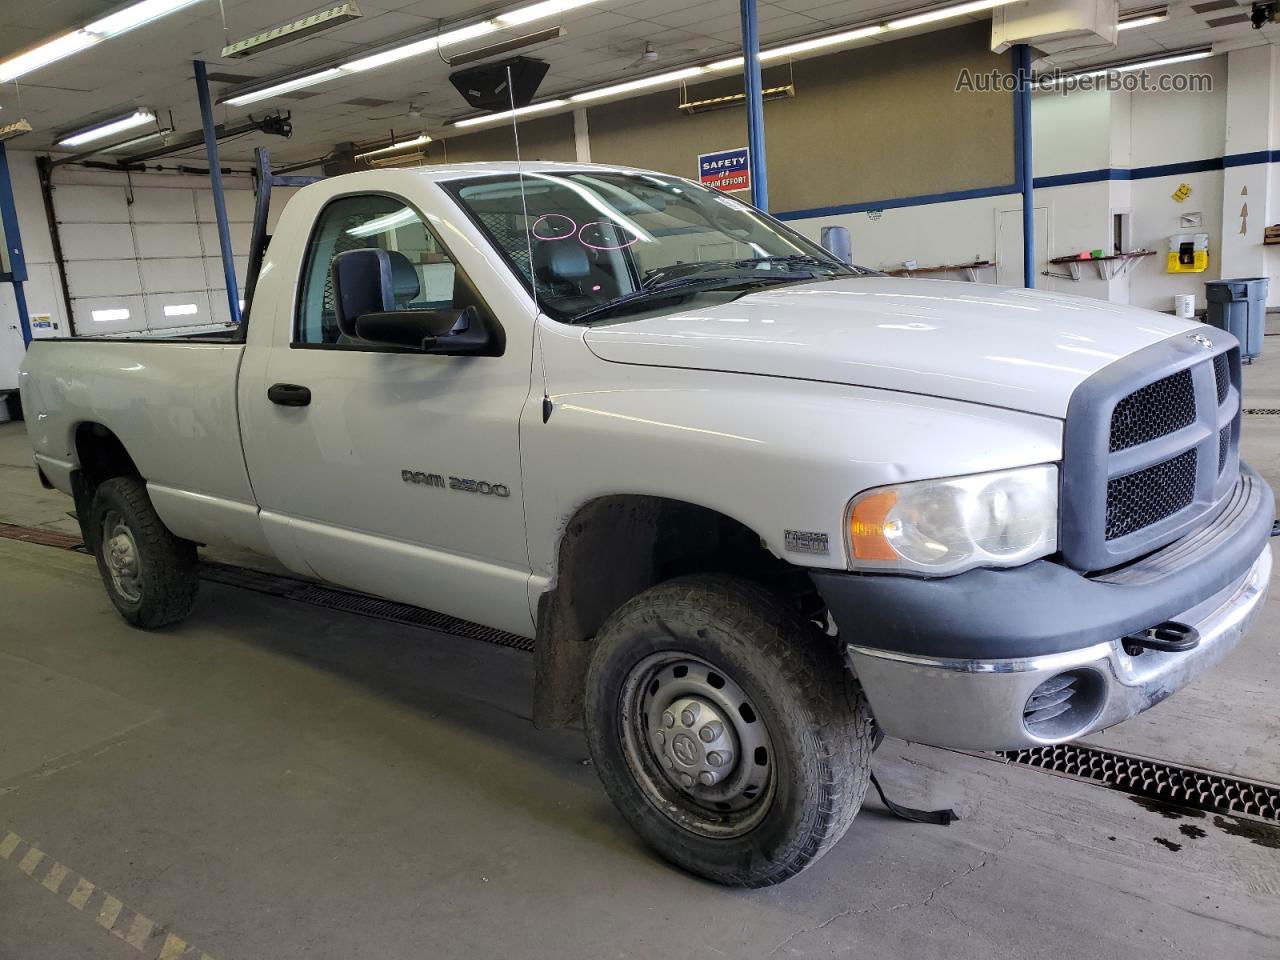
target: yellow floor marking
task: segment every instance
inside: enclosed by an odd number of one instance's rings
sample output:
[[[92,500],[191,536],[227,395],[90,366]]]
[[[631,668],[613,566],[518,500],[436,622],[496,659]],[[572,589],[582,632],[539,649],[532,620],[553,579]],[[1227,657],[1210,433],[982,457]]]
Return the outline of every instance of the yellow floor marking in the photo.
[[[103,904],[96,919],[98,924],[109,930],[113,927],[123,906],[122,902],[110,894],[105,894]]]
[[[131,919],[127,928],[114,929],[126,905],[119,899],[103,890],[102,903],[94,920],[97,924],[143,953],[150,953],[151,940],[159,935],[154,921],[130,908]],[[72,890],[66,897],[66,902],[79,911],[83,911],[97,889],[95,884],[79,875]],[[183,960],[192,949],[186,941],[174,934],[168,932],[156,960]],[[72,871],[60,862],[54,861],[39,883],[51,892],[59,893]],[[37,867],[49,857],[33,845],[15,865],[34,880]],[[0,841],[0,859],[9,860],[22,842],[22,838],[11,831],[6,831]],[[207,952],[200,952],[200,960],[215,960]]]
[[[141,951],[146,949],[154,927],[154,923],[143,915],[136,914],[124,939],[128,943]]]
[[[40,850],[32,846],[26,853],[18,865],[19,869],[28,875],[32,875],[40,862],[45,858],[45,854]]]
[[[57,893],[62,883],[70,872],[69,868],[56,861],[46,875],[41,884],[53,893]]]
[[[187,950],[188,945],[185,941],[173,934],[169,934],[166,939],[157,960],[179,960]]]
[[[83,910],[95,888],[94,884],[81,877],[72,892],[67,899],[68,903],[78,910]]]

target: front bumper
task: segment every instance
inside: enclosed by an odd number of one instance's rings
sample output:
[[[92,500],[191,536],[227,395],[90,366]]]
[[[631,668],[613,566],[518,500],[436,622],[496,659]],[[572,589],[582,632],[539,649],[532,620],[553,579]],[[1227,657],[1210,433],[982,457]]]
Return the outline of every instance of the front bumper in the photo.
[[[1046,560],[1011,571],[977,571],[937,581],[825,574],[814,576],[844,640],[850,667],[859,678],[879,725],[888,735],[939,746],[975,750],[1013,749],[1060,742],[1114,725],[1153,706],[1217,663],[1235,646],[1261,608],[1269,583],[1273,556],[1268,542],[1275,503],[1265,482],[1245,466],[1237,489],[1221,513],[1199,531],[1128,567],[1092,579],[1059,567],[1046,577]],[[1121,638],[1169,619],[1196,627],[1202,639],[1194,649],[1177,654],[1146,650],[1133,657],[1124,651]],[[1029,699],[1048,681],[1062,681],[1074,679],[1069,710],[1047,724],[1024,717]],[[857,615],[876,594],[876,583],[889,588],[867,616]],[[867,630],[869,623],[893,624],[890,630]]]
[[[1272,565],[1271,548],[1266,545],[1247,575],[1235,586],[1183,613],[1169,618],[1195,626],[1202,636],[1198,647],[1183,653],[1144,652],[1135,657],[1125,653],[1119,639],[1078,650],[1023,659],[975,660],[919,657],[850,644],[846,648],[850,666],[861,681],[878,723],[888,735],[938,746],[975,750],[1013,749],[1065,741],[1119,723],[1155,705],[1216,664],[1235,646],[1260,610],[1267,591]],[[1096,704],[1088,704],[1074,725],[1057,728],[1048,736],[1035,734],[1024,724],[1024,708],[1033,692],[1047,681],[1069,671],[1096,679]]]

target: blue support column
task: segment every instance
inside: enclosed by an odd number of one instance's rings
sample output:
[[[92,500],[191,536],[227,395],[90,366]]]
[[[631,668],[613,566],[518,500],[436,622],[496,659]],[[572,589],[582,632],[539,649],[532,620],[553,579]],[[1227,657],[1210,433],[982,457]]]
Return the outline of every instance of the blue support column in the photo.
[[[241,321],[238,288],[227,215],[217,139],[205,63],[197,59],[193,63],[212,191],[212,195],[231,319],[237,326]]]
[[[756,0],[740,0],[740,8],[744,65],[744,87],[748,125],[748,144],[751,166],[751,189],[753,205],[764,211],[768,211],[768,196],[762,87]]]
[[[1016,44],[1014,48],[1015,73],[1018,83],[1015,95],[1015,157],[1016,179],[1022,198],[1023,232],[1023,266],[1025,287],[1032,288],[1036,287],[1032,141],[1031,102],[1031,60],[1030,47],[1026,44]]]
[[[32,337],[29,317],[23,285],[27,278],[25,260],[4,142],[0,141],[0,223],[6,246],[10,269],[8,273],[0,274],[0,279],[12,281],[21,332],[25,346],[30,344]]]

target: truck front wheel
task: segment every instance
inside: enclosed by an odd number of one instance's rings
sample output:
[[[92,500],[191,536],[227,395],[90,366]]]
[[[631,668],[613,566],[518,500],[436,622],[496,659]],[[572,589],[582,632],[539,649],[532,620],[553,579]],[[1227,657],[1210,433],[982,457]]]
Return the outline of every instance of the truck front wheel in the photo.
[[[190,613],[196,597],[198,586],[196,547],[192,542],[173,536],[155,512],[142,480],[132,477],[116,477],[103,482],[94,493],[87,530],[91,533],[97,565],[110,599],[126,621],[141,628],[156,628],[180,621]]]
[[[867,789],[874,732],[869,708],[832,644],[766,590],[740,578],[700,574],[665,582],[635,597],[611,616],[599,633],[589,673],[586,700],[586,728],[591,755],[607,791],[629,824],[665,858],[693,873],[723,884],[756,887],[780,882],[800,872],[839,840],[857,812]]]

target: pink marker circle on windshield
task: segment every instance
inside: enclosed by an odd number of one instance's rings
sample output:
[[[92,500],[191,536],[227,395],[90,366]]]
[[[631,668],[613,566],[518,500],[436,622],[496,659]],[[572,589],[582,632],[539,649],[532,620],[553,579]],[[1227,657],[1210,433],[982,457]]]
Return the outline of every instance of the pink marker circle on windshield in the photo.
[[[590,249],[601,250],[614,250],[627,248],[636,243],[640,237],[625,231],[616,224],[608,221],[596,221],[584,225],[578,233],[579,242]]]
[[[547,213],[539,217],[534,223],[531,229],[532,236],[539,240],[558,240],[573,237],[578,231],[578,223],[567,215],[555,213]]]

